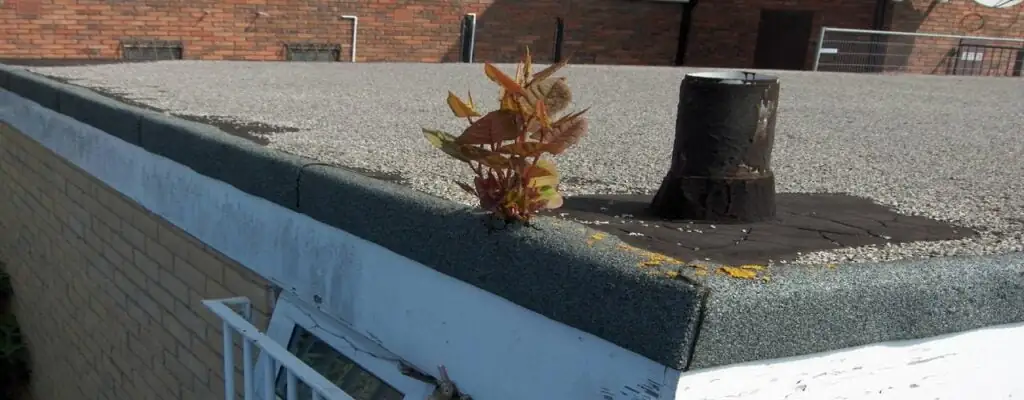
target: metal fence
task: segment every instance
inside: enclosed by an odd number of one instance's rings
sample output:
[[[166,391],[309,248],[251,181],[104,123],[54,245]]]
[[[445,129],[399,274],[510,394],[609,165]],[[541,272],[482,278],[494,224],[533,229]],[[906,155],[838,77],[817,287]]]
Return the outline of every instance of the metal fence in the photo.
[[[203,304],[223,320],[223,357],[225,400],[236,400],[234,377],[235,368],[234,345],[235,332],[240,333],[242,340],[243,399],[248,400],[258,400],[254,366],[255,347],[262,351],[270,362],[264,364],[261,373],[263,374],[261,394],[274,394],[275,390],[277,367],[281,366],[281,373],[286,374],[286,400],[298,400],[297,389],[299,380],[312,389],[312,400],[352,400],[352,398],[330,381],[301,361],[285,348],[261,332],[249,322],[251,318],[251,304],[247,298],[239,297],[219,300],[203,300]],[[230,307],[241,307],[241,314]]]
[[[1021,77],[1024,70],[1024,38],[1009,38],[987,37],[832,28],[824,27],[817,44],[813,70],[820,71],[873,73],[900,73],[946,75],[1004,76]]]

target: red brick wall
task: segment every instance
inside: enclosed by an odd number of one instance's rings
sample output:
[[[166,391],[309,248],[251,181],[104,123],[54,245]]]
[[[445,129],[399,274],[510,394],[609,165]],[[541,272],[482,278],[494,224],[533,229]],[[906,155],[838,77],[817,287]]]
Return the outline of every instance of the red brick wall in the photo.
[[[702,0],[695,7],[686,60],[687,65],[711,67],[753,68],[754,58],[761,9],[816,11],[815,21],[808,47],[807,67],[811,67],[812,53],[822,26],[848,28],[871,29],[876,0],[734,0],[728,1]]]
[[[892,6],[890,28],[894,31],[920,32],[992,37],[1024,38],[1024,4],[1004,9],[984,7],[971,0],[951,0],[947,3],[938,3],[931,0],[907,0]],[[887,62],[893,69],[914,73],[948,74],[956,64],[956,49],[959,41],[955,39],[929,38],[907,38],[898,41],[904,49],[899,55],[890,56]],[[1019,50],[983,50],[986,59],[973,71],[988,75],[1006,75],[1010,73]],[[1024,47],[1021,43],[986,41],[986,45]],[[959,67],[966,65],[961,61]]]
[[[523,45],[531,45],[541,61],[550,59],[557,17],[566,18],[565,53],[578,53],[577,62],[669,65],[675,60],[681,4],[623,0],[485,0],[463,1],[433,0],[346,0],[327,2],[304,0],[140,0],[1,0],[0,17],[0,58],[117,59],[120,39],[133,38],[183,41],[187,59],[282,60],[284,42],[342,43],[343,58],[348,56],[353,23],[339,17],[352,14],[359,17],[358,61],[458,61],[460,26],[464,13],[478,13],[476,60],[510,61]]]
[[[353,23],[340,17],[345,14],[359,16],[358,62],[395,61],[432,62],[459,61],[460,24],[465,13],[478,14],[476,61],[513,62],[526,44],[541,61],[551,60],[556,16],[565,18],[565,55],[574,54],[574,63],[673,65],[676,55],[682,4],[633,0],[484,0],[462,1],[436,0],[342,0],[330,2],[303,0],[0,0],[0,58],[118,59],[121,38],[182,40],[187,59],[282,60],[284,42],[342,43],[342,57],[347,59]],[[806,65],[811,66],[817,34],[822,26],[871,29],[876,0],[702,0],[694,11],[686,61],[691,66],[752,68],[761,9],[815,10],[816,14]],[[890,30],[1024,37],[1024,5],[1002,10],[981,7],[971,0],[952,0],[946,4],[929,0],[907,0],[890,4]],[[906,66],[909,72],[936,73],[949,66],[948,52],[956,43],[921,41],[910,55],[892,56],[886,61]]]

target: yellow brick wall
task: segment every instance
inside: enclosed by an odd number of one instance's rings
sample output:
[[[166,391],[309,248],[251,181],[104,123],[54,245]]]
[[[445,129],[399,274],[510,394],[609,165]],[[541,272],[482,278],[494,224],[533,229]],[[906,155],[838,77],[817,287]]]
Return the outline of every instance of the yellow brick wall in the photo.
[[[33,365],[32,396],[35,400],[124,399],[223,399],[221,321],[200,303],[201,299],[246,296],[254,301],[256,326],[265,328],[270,303],[265,281],[122,195],[10,127],[0,124],[0,260],[6,263],[15,291],[14,309],[29,345]]]

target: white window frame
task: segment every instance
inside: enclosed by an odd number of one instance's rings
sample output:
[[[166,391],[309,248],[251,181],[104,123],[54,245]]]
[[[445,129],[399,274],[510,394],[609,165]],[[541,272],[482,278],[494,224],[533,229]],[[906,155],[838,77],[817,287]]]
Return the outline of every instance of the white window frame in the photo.
[[[399,357],[384,349],[378,344],[318,310],[307,306],[289,294],[283,291],[275,306],[266,334],[273,340],[289,350],[290,341],[296,328],[301,327],[317,337],[328,345],[403,394],[403,400],[421,400],[427,398],[434,390],[436,385],[418,380],[402,374],[398,363]],[[254,378],[255,393],[258,398],[269,399],[263,395],[265,377],[261,374],[257,374]],[[261,354],[257,360],[255,371],[263,371],[264,364],[268,362],[266,355]],[[279,364],[275,369],[275,379],[283,372]]]

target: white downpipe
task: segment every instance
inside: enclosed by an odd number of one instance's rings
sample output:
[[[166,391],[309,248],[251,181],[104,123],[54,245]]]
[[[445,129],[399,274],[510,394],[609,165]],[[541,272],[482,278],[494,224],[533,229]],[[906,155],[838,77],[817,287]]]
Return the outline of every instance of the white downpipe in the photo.
[[[351,41],[350,45],[351,49],[350,61],[354,63],[356,62],[357,46],[358,19],[357,16],[348,15],[344,15],[340,18],[345,19],[353,20]]]
[[[469,43],[469,63],[474,62],[475,45],[477,22],[477,13],[467,13],[467,15],[471,17],[471,23]]]

